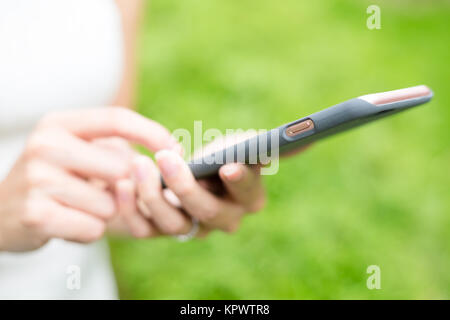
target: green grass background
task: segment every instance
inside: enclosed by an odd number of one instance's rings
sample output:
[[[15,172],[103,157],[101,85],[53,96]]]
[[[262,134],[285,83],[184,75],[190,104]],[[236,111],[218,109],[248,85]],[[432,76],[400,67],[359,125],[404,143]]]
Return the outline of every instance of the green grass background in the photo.
[[[140,41],[139,111],[172,129],[181,128],[192,130],[194,120],[203,120],[203,128],[271,128],[358,95],[422,84],[428,84],[436,93],[432,103],[402,114],[320,142],[302,155],[282,161],[279,174],[264,178],[268,193],[268,205],[261,213],[246,217],[240,230],[232,236],[217,232],[206,239],[180,244],[171,239],[139,240],[111,239],[112,255],[122,299],[334,299],[450,298],[450,86],[450,6],[448,1],[362,1],[234,0],[218,1],[190,0],[152,0],[147,8]],[[370,3],[381,6],[382,30],[368,30],[366,8]],[[381,290],[368,290],[366,269],[370,264],[381,267]]]

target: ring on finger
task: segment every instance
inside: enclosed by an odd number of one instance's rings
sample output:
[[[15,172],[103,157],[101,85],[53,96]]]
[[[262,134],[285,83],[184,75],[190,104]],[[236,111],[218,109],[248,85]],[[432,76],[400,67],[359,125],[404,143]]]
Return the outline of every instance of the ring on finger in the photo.
[[[189,232],[185,234],[173,236],[176,239],[180,242],[186,242],[190,240],[196,236],[200,228],[199,220],[191,216],[192,226]]]

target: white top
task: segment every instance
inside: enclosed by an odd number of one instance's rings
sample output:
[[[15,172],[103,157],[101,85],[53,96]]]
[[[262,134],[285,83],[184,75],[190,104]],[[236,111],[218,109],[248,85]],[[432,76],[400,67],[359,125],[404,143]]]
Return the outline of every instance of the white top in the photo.
[[[0,0],[0,181],[6,175],[22,150],[26,137],[38,119],[47,112],[58,109],[100,106],[110,104],[119,87],[123,65],[123,43],[120,13],[113,0]],[[81,245],[53,239],[41,249],[27,253],[0,253],[0,299],[15,298],[69,299],[73,298],[96,299],[112,299],[117,297],[114,279],[109,260],[107,244],[103,241],[88,245]]]

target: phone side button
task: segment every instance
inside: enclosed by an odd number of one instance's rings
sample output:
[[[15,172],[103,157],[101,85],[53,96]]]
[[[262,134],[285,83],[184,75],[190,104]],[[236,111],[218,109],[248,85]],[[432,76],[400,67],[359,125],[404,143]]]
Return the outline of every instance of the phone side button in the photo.
[[[310,119],[308,119],[292,125],[286,128],[285,132],[288,137],[294,137],[300,134],[311,130],[314,129],[314,122]]]

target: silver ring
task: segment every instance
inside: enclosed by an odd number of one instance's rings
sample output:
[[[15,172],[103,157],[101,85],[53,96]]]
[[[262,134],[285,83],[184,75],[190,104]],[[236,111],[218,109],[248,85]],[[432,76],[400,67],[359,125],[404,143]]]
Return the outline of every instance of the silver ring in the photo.
[[[174,238],[178,240],[180,242],[186,242],[190,240],[196,236],[200,228],[199,221],[199,220],[193,217],[191,218],[192,224],[191,230],[188,233],[174,236]]]

